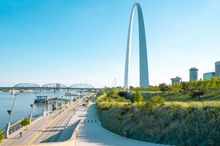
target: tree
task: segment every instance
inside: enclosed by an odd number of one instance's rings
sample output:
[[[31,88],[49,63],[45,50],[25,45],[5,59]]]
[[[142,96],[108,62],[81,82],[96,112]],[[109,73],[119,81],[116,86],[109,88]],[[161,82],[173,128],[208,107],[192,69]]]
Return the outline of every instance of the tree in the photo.
[[[135,88],[132,86],[130,86],[130,91],[135,91]]]
[[[4,134],[2,130],[0,130],[0,144],[4,139]]]
[[[145,88],[146,90],[151,91],[160,91],[160,90],[159,86],[149,86]]]
[[[163,94],[164,92],[169,91],[169,86],[165,83],[161,83],[163,84],[159,84],[159,88],[161,92],[162,90]]]
[[[137,102],[138,103],[143,101],[143,97],[140,91],[136,91],[134,95],[133,96],[133,103]]]
[[[181,86],[178,82],[177,84],[171,85],[170,88],[171,91],[180,91],[181,87]]]
[[[62,107],[62,103],[59,102],[58,105],[59,109],[63,108]]]
[[[120,91],[118,94],[119,96],[129,100],[132,102],[133,98],[133,95],[130,93],[126,91]]]
[[[23,118],[23,120],[21,122],[21,126],[26,126],[30,124],[30,120],[27,118]]]

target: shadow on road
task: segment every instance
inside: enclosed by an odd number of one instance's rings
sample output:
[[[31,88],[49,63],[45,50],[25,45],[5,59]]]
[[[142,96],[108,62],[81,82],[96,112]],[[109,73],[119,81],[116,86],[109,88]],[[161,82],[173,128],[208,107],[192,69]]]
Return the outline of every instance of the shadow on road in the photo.
[[[80,121],[79,119],[78,121],[73,124],[62,130],[56,130],[59,131],[58,133],[41,142],[41,143],[56,142],[61,142],[66,141],[70,139],[73,133],[73,132]],[[51,130],[49,130],[44,131],[47,132]]]

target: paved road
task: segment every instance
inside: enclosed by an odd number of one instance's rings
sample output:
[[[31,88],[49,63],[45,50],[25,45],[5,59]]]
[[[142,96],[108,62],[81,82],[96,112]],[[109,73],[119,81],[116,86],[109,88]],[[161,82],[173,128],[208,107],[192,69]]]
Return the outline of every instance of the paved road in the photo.
[[[41,119],[30,125],[26,131],[23,131],[23,136],[19,139],[19,131],[13,134],[10,139],[5,140],[0,146],[12,146],[18,144],[26,144],[46,142],[53,142],[64,141],[70,138],[71,134],[77,123],[79,119],[83,119],[86,121],[81,124],[79,132],[77,133],[76,146],[160,146],[160,145],[133,140],[122,137],[112,133],[102,127],[97,121],[96,116],[95,107],[94,103],[90,103],[88,108],[82,107],[83,99],[77,103],[70,105],[71,106],[61,113],[58,111]],[[73,108],[77,109],[75,116],[74,114]]]
[[[108,131],[98,124],[98,122],[94,122],[96,119],[95,106],[92,102],[87,110],[88,111],[82,111],[82,118],[85,119],[86,122],[85,123],[81,125],[79,132],[77,135],[76,144],[76,146],[161,146],[163,145],[149,143],[128,139],[112,133]],[[94,121],[92,122],[91,122],[92,119]],[[89,123],[88,120],[90,120],[90,121]]]
[[[70,104],[68,108],[63,108],[62,110],[58,110],[54,112],[53,113],[39,119],[28,126],[26,131],[24,128],[23,128],[17,131],[10,135],[10,138],[5,140],[0,146],[9,146],[21,144],[41,143],[42,142],[51,142],[64,141],[70,138],[72,130],[74,129],[77,121],[78,120],[77,115],[74,115],[74,111],[73,109],[79,110],[80,109],[83,102],[83,99],[78,99],[80,100],[71,104]],[[22,131],[22,137],[19,136],[20,131]]]

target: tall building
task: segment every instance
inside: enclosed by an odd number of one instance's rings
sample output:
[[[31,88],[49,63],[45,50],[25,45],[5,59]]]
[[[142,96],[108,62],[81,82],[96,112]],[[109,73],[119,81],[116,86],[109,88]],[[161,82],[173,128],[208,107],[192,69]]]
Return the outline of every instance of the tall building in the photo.
[[[190,71],[189,79],[190,81],[194,81],[198,80],[198,69],[194,67],[192,68],[190,68],[189,73]]]
[[[211,78],[215,76],[215,72],[206,72],[208,73],[204,73],[203,76],[203,80],[210,80]]]
[[[125,89],[129,89],[129,81],[130,63],[131,50],[132,34],[133,20],[134,18],[135,10],[137,10],[138,16],[138,21],[139,39],[139,54],[140,72],[140,87],[144,87],[149,86],[149,82],[148,67],[147,49],[146,42],[145,29],[143,15],[141,7],[139,3],[135,3],[132,8],[129,24],[127,42],[126,56],[125,65],[125,70],[124,83],[124,87]]]
[[[215,75],[216,77],[220,77],[220,61],[219,61],[215,63]]]
[[[172,78],[171,77],[171,81],[172,85],[176,84],[180,84],[182,81],[182,79],[181,78],[177,76],[178,77]]]

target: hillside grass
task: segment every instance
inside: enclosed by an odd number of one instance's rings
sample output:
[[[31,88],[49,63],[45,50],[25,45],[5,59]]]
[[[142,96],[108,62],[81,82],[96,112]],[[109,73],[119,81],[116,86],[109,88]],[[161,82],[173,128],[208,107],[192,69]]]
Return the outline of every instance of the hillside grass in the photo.
[[[182,101],[186,102],[193,101],[207,101],[216,100],[214,101],[219,100],[220,102],[220,90],[208,90],[203,97],[202,95],[201,98],[201,99],[196,98],[192,98],[191,96],[187,94],[183,94],[177,91],[176,92],[174,91],[169,91],[164,93],[158,92],[154,92],[142,93],[142,94],[145,99],[149,99],[154,96],[159,96],[163,97],[166,101]]]
[[[189,146],[216,146],[220,145],[220,91],[208,91],[200,100],[196,99],[192,99],[189,95],[185,95],[181,93],[177,92],[156,93],[156,92],[147,93],[143,93],[144,98],[144,102],[136,103],[132,103],[131,101],[115,95],[113,96],[108,96],[97,99],[97,113],[100,120],[103,126],[109,130],[119,135],[123,135],[124,131],[128,131],[128,138],[130,138],[150,142],[159,143],[172,145]],[[155,105],[151,106],[149,103],[154,96],[159,96],[165,99],[164,104]]]

